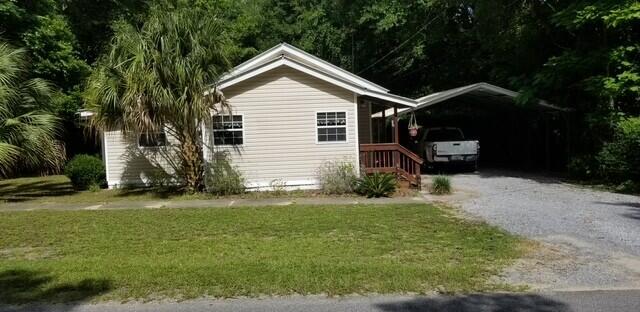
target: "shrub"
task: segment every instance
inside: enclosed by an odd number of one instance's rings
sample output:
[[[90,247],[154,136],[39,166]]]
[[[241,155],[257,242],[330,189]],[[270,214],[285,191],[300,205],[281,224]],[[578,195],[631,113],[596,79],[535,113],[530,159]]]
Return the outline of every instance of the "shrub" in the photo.
[[[617,125],[614,138],[611,142],[605,144],[596,159],[600,162],[600,174],[607,182],[619,184],[628,181],[636,181],[640,180],[640,116],[633,118],[627,118],[620,121]]]
[[[441,195],[446,194],[450,194],[451,192],[451,185],[450,178],[446,176],[441,175],[437,175],[432,178],[432,183],[430,191],[432,194]]]
[[[588,155],[584,156],[576,156],[571,159],[568,164],[568,172],[570,177],[574,179],[583,180],[593,179],[598,173],[598,163],[593,155]]]
[[[341,194],[352,193],[354,190],[355,184],[357,180],[356,170],[352,162],[346,161],[327,161],[318,168],[318,179],[323,193],[328,194]]]
[[[269,184],[269,188],[273,195],[280,196],[280,195],[284,195],[287,191],[287,182],[282,179],[273,179]]]
[[[356,191],[360,194],[367,196],[368,198],[375,197],[377,198],[382,197],[387,197],[394,193],[396,189],[397,184],[395,176],[391,174],[377,173],[366,175],[357,181],[356,187]]]
[[[163,169],[158,167],[148,173],[148,185],[154,192],[163,193],[167,193],[175,191],[178,189],[180,184],[176,181],[175,177],[170,174]]]
[[[72,184],[76,189],[85,190],[91,188],[95,190],[98,187],[104,186],[106,183],[106,179],[105,166],[100,158],[89,155],[81,154],[76,156],[67,163],[64,172],[66,176],[70,179]]]
[[[218,195],[226,195],[239,194],[245,192],[246,189],[244,177],[237,167],[232,165],[227,153],[218,153],[211,163],[207,172],[205,181],[206,183],[206,188],[208,192]]]

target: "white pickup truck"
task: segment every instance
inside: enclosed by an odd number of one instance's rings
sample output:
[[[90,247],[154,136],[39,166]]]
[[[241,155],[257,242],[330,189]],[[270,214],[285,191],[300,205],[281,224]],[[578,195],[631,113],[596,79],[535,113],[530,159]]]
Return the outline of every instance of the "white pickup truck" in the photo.
[[[463,165],[477,171],[479,155],[479,141],[475,140],[465,140],[463,132],[459,128],[447,127],[442,127],[438,128],[428,128],[424,133],[421,140],[424,151],[425,164],[431,168],[438,164],[456,164]]]

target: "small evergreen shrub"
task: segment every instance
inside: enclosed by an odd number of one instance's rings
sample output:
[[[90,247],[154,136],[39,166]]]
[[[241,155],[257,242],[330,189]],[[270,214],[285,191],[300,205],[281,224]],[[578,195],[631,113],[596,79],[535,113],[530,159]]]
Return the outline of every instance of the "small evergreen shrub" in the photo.
[[[217,195],[228,195],[244,193],[246,189],[244,177],[237,167],[232,165],[227,153],[220,153],[215,156],[207,171],[205,179],[206,188],[208,192]]]
[[[326,194],[342,194],[353,193],[357,179],[356,171],[353,163],[348,161],[328,161],[319,166],[317,173],[322,192]]]
[[[356,191],[360,194],[365,196],[369,198],[373,197],[377,198],[382,197],[388,197],[394,193],[397,186],[397,182],[395,176],[391,174],[380,173],[376,172],[376,173],[370,175],[366,175],[357,181],[356,186]]]
[[[91,188],[94,189],[104,186],[106,183],[106,177],[105,166],[100,158],[89,155],[81,154],[76,156],[71,160],[69,161],[65,167],[64,173],[70,180],[75,189],[84,190]]]
[[[432,183],[430,191],[430,193],[437,195],[451,194],[451,182],[449,177],[441,175],[437,175],[432,178]]]

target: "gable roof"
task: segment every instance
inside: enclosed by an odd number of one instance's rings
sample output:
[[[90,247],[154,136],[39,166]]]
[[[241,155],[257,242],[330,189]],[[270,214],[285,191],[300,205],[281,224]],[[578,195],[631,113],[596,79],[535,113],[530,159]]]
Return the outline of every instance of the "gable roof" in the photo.
[[[223,89],[250,78],[282,66],[286,66],[299,71],[303,72],[337,86],[351,91],[358,94],[375,98],[409,107],[413,107],[417,104],[415,100],[389,93],[389,90],[327,62],[306,52],[285,43],[282,43],[237,66],[227,74],[222,77],[217,86],[219,89]]]

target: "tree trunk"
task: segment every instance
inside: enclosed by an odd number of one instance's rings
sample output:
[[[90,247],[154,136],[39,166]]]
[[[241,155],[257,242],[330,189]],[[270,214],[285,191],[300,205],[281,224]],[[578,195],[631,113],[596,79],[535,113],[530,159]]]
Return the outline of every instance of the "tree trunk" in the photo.
[[[204,190],[204,161],[202,151],[202,147],[194,136],[190,135],[186,135],[184,140],[181,145],[180,150],[182,158],[182,172],[186,186],[186,191],[190,193],[198,192]]]

